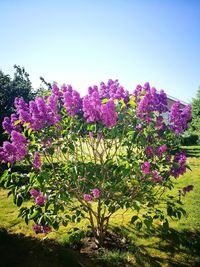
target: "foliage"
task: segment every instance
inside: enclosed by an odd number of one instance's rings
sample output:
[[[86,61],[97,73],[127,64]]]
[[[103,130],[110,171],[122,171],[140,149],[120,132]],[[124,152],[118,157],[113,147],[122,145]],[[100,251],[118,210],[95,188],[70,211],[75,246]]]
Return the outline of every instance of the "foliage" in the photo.
[[[34,98],[35,95],[33,91],[31,83],[29,79],[29,76],[25,69],[20,67],[20,66],[15,65],[14,67],[15,71],[14,76],[12,79],[9,75],[4,74],[1,70],[0,73],[0,122],[2,122],[4,117],[8,117],[12,114],[13,110],[14,101],[16,97],[23,97],[25,101],[28,101]],[[3,129],[1,125],[0,126],[0,142],[2,142],[2,137]]]
[[[66,226],[70,222],[79,222],[84,218],[88,220],[95,240],[99,246],[103,243],[109,224],[110,218],[121,209],[132,209],[137,213],[130,219],[138,231],[144,226],[148,229],[152,228],[153,221],[158,220],[162,222],[164,228],[168,229],[168,221],[165,214],[173,218],[180,218],[185,212],[181,205],[181,198],[194,187],[186,186],[175,195],[167,194],[164,199],[163,194],[173,188],[174,179],[185,173],[187,167],[186,156],[183,152],[177,151],[180,137],[187,127],[187,122],[190,118],[191,106],[186,106],[182,111],[178,102],[168,111],[166,94],[162,91],[158,92],[147,83],[143,87],[139,85],[131,95],[116,81],[109,80],[107,84],[101,83],[100,88],[96,86],[89,88],[88,95],[82,98],[71,86],[64,86],[60,88],[54,83],[51,94],[44,97],[36,97],[35,101],[30,101],[28,105],[23,99],[15,99],[16,119],[5,122],[4,127],[10,138],[10,142],[5,142],[0,149],[0,160],[9,166],[1,179],[2,184],[13,194],[15,204],[20,207],[25,200],[32,200],[34,205],[20,208],[20,215],[27,222],[34,220],[33,230],[37,233],[48,233],[51,229],[50,224],[54,229],[58,229],[60,224]],[[17,161],[21,164],[31,164],[31,172],[25,173],[14,170]],[[166,209],[166,212],[158,207],[161,202]],[[169,112],[168,119],[163,115]]]
[[[199,137],[198,134],[193,131],[189,131],[189,130],[185,132],[182,137],[181,143],[183,146],[187,146],[196,145],[198,144]]]
[[[200,86],[197,92],[196,96],[197,97],[193,99],[192,104],[192,115],[191,128],[194,132],[195,133],[199,136],[199,141],[200,139]]]

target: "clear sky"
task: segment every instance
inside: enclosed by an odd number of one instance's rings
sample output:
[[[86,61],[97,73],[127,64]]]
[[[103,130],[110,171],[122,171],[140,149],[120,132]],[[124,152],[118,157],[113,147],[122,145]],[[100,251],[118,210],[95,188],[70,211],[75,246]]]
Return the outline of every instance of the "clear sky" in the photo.
[[[100,80],[106,82],[108,78],[117,79],[131,92],[137,84],[142,84],[147,81],[158,89],[163,89],[170,95],[188,102],[194,97],[200,83],[200,0],[156,0],[79,0],[45,0],[0,0],[0,68],[4,73],[13,75],[13,64],[24,66],[35,88],[40,84],[39,76],[43,76],[48,82],[56,81],[60,84],[70,84],[83,95],[89,85],[99,84]]]

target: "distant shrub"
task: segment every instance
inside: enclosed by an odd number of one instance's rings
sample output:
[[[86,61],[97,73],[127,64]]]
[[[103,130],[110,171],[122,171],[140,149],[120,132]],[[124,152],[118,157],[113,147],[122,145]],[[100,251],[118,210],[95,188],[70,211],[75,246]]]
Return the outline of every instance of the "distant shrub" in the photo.
[[[199,144],[200,140],[199,141],[199,137],[196,133],[192,132],[194,133],[185,133],[183,136],[182,141],[181,139],[181,144],[185,146],[195,145]]]

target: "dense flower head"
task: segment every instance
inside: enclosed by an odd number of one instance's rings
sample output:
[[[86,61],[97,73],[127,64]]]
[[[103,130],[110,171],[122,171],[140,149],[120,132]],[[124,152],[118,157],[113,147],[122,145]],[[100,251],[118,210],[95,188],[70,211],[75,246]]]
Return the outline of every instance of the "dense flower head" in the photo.
[[[6,133],[11,134],[12,131],[14,130],[19,131],[21,130],[21,126],[19,122],[16,126],[15,123],[18,119],[19,118],[15,115],[17,114],[11,114],[11,115],[10,119],[9,117],[5,117],[2,124],[3,128],[4,129]]]
[[[41,233],[43,232],[42,225],[38,224],[34,224],[32,227],[33,230],[36,234]]]
[[[162,145],[158,147],[156,152],[158,157],[161,158],[166,151],[167,149],[167,145],[163,144],[165,145]]]
[[[144,162],[141,166],[142,173],[145,175],[149,174],[151,165],[150,162]]]
[[[100,121],[101,117],[101,100],[97,89],[95,88],[88,88],[89,94],[83,98],[83,113],[84,117],[88,123],[91,123]]]
[[[142,89],[142,87],[138,85],[135,90],[133,94],[135,96],[137,104],[137,114],[141,119],[145,119],[147,122],[151,122],[151,113],[154,111],[159,112],[157,113],[161,114],[168,111],[167,104],[167,96],[163,90],[162,89],[159,93],[155,88],[150,88],[150,87],[149,83],[145,83],[145,84]]]
[[[47,225],[44,225],[42,231],[44,231],[42,232],[46,234],[50,232],[51,232],[51,226]]]
[[[46,200],[46,197],[42,195],[40,195],[36,197],[35,200],[36,205],[43,206]]]
[[[42,164],[39,152],[37,150],[34,155],[34,157],[33,166],[35,170],[39,170]]]
[[[189,192],[193,190],[194,186],[193,185],[189,185],[185,187],[183,187],[182,192],[183,196],[185,196],[187,192]]]
[[[101,81],[100,86],[99,92],[100,98],[116,99],[119,100],[123,99],[126,104],[129,100],[129,92],[122,87],[119,83],[118,80],[115,80],[109,79],[106,85],[103,81],[102,83]]]
[[[147,157],[151,158],[153,156],[154,152],[152,146],[147,146],[145,150],[145,153]]]
[[[117,115],[116,111],[115,110],[115,104],[113,100],[109,100],[106,104],[101,105],[101,113],[102,123],[108,128],[110,128],[116,125],[118,116]]]
[[[191,118],[191,105],[187,105],[183,110],[181,109],[180,102],[178,101],[172,105],[169,115],[169,120],[171,129],[173,129],[176,134],[179,135],[183,133],[187,128],[188,126],[188,122]]]
[[[39,130],[45,127],[46,126],[50,126],[55,124],[59,122],[60,118],[60,115],[58,115],[58,110],[56,105],[58,98],[58,96],[52,93],[53,94],[45,98],[43,98],[38,96],[35,98],[35,101],[31,100],[29,104],[25,103],[23,99],[21,98],[16,98],[15,101],[15,105],[16,111],[20,120],[24,123],[29,123],[29,127],[35,130]]]
[[[32,227],[33,231],[37,234],[42,233],[48,234],[47,233],[51,232],[51,227],[49,225],[45,225],[43,226],[40,224],[34,224]]]
[[[63,94],[63,99],[64,105],[69,115],[74,116],[80,112],[82,108],[82,99],[77,91],[73,90],[71,86],[67,86],[66,88],[65,86],[65,92]]]
[[[93,190],[92,188],[92,193],[94,198],[99,198],[100,196],[100,190],[98,188],[94,188]]]
[[[185,154],[186,153],[181,152],[180,153],[176,153],[173,160],[173,165],[171,171],[171,175],[175,177],[176,178],[177,178],[181,175],[183,175],[186,171],[186,164],[187,158]]]
[[[87,202],[91,202],[93,198],[92,197],[90,194],[84,194],[84,200]]]
[[[26,145],[27,141],[25,136],[24,136],[20,133],[14,130],[12,130],[11,135],[11,142],[6,141],[3,143],[3,147],[0,147],[0,159],[6,163],[8,162],[13,163],[16,161],[19,161],[23,159],[27,153],[27,149]]]
[[[163,181],[163,177],[160,175],[159,175],[157,171],[153,170],[152,173],[152,182],[155,183],[161,183]]]
[[[40,191],[37,190],[32,188],[30,191],[31,196],[35,197],[35,198],[41,195]]]

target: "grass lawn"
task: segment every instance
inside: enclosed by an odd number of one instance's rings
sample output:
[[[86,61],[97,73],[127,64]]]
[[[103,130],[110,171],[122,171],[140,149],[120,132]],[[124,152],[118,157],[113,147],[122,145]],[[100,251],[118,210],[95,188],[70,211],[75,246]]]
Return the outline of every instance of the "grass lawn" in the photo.
[[[185,208],[187,212],[187,216],[178,221],[170,220],[170,229],[169,233],[163,233],[160,226],[150,233],[144,231],[136,232],[128,222],[132,215],[129,211],[123,217],[118,213],[111,222],[113,227],[123,236],[127,236],[131,241],[130,245],[122,250],[113,249],[113,250],[104,249],[98,256],[98,260],[94,262],[81,256],[78,252],[67,249],[65,245],[69,243],[69,237],[66,232],[77,225],[73,224],[66,228],[61,227],[59,231],[50,233],[44,241],[39,241],[45,237],[39,234],[36,239],[30,225],[27,226],[18,216],[18,210],[12,202],[12,197],[7,198],[7,190],[0,189],[0,228],[5,229],[0,231],[0,240],[1,262],[4,260],[4,266],[34,266],[38,267],[51,266],[67,266],[71,267],[76,266],[150,266],[154,267],[159,266],[200,266],[200,169],[200,147],[194,146],[185,148],[188,155],[192,172],[188,170],[187,173],[176,181],[176,190],[186,185],[190,184],[194,185],[194,190],[186,195],[184,199]],[[82,222],[79,226],[86,228],[86,222]],[[58,241],[58,243],[51,241],[52,239]]]

